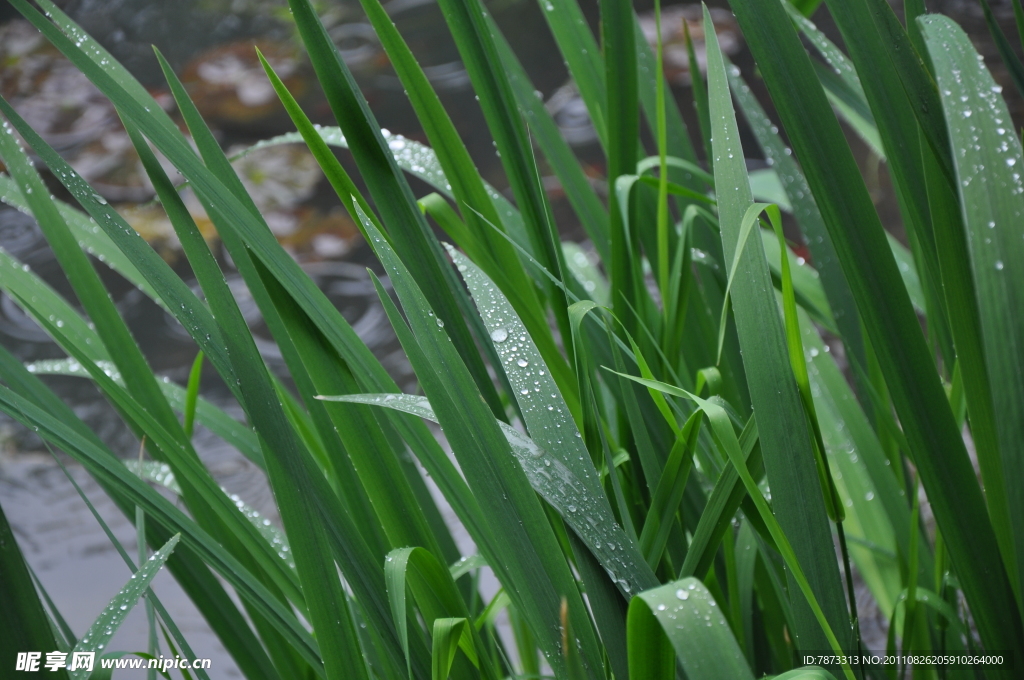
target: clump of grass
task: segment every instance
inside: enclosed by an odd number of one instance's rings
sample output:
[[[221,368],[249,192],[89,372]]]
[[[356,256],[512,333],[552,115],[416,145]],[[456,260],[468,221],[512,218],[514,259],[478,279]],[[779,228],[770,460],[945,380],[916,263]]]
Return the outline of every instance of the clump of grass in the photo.
[[[0,198],[36,216],[83,308],[84,316],[13,258],[0,251],[0,287],[44,327],[71,360],[27,368],[0,349],[0,408],[81,463],[125,512],[190,595],[247,678],[631,678],[875,677],[880,670],[839,661],[806,668],[803,654],[857,654],[863,650],[852,579],[859,574],[891,628],[887,651],[1016,653],[1024,647],[1024,363],[1024,238],[1024,154],[998,87],[960,28],[908,1],[905,27],[882,0],[828,3],[849,52],[845,55],[806,19],[818,3],[731,2],[788,143],[721,52],[706,12],[707,77],[692,71],[701,134],[695,145],[662,79],[661,55],[639,40],[630,4],[601,0],[600,46],[573,0],[543,0],[544,15],[583,98],[608,161],[608,200],[601,199],[539,101],[516,58],[479,0],[439,0],[501,157],[513,202],[485,184],[432,87],[378,0],[361,0],[430,140],[428,147],[382,132],[308,0],[289,0],[290,9],[339,127],[314,127],[265,60],[266,72],[298,131],[266,143],[305,141],[386,271],[398,300],[372,277],[382,304],[419,381],[420,394],[405,396],[339,313],[278,244],[173,71],[159,59],[195,148],[133,77],[48,0],[11,2],[116,105],[203,290],[201,301],[139,236],[2,99]],[[185,389],[158,381],[110,300],[84,246],[176,316],[246,413],[244,426],[198,396],[200,359]],[[13,540],[0,540],[3,610],[0,664],[20,652],[74,642],[52,602],[43,608]],[[281,350],[294,389],[285,388],[263,362],[216,261],[152,149],[175,165],[201,200]],[[221,435],[267,472],[285,528],[275,532],[220,490],[190,443],[196,421]],[[157,465],[127,467],[36,376],[49,371],[90,378],[145,443]],[[876,147],[894,178],[911,250],[886,236],[838,119]],[[540,176],[541,156],[556,174],[602,262],[594,267],[561,241]],[[479,549],[477,555],[461,555],[411,455],[427,471]],[[15,130],[79,204],[71,207],[51,198]],[[797,259],[782,233],[780,207],[792,213],[813,258]],[[367,191],[361,194],[331,147],[348,148]],[[502,585],[496,597],[482,599],[475,578],[486,567]],[[934,534],[920,524],[919,484],[936,516]],[[655,132],[656,152],[643,159],[640,112]],[[138,477],[175,488],[188,515]],[[431,183],[437,193],[415,198],[406,171]],[[983,482],[978,483],[961,433],[967,422]],[[742,148],[735,106],[761,148]],[[438,422],[455,457],[451,460],[423,421]],[[744,159],[759,154],[772,168],[752,177]],[[150,615],[186,645],[160,605]],[[512,642],[497,635],[495,619],[507,610]],[[1012,677],[1006,665],[984,667],[985,677]],[[840,343],[844,365],[828,350]]]

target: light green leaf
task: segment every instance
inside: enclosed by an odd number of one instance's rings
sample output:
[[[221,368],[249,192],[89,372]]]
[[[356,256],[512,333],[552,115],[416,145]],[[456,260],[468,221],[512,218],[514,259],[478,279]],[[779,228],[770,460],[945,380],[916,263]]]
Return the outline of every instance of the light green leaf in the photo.
[[[107,645],[164,564],[182,536],[177,533],[158,551],[149,558],[110,602],[102,613],[93,623],[75,647],[73,652],[96,652],[98,656]],[[84,669],[69,672],[71,680],[85,680],[90,672]]]
[[[631,671],[636,670],[634,657],[658,657],[661,652],[656,638],[667,638],[674,649],[679,663],[690,680],[753,679],[753,675],[725,618],[723,610],[700,581],[691,577],[669,583],[641,593],[630,603],[628,619]],[[674,677],[669,664],[669,675],[652,675],[647,677]]]

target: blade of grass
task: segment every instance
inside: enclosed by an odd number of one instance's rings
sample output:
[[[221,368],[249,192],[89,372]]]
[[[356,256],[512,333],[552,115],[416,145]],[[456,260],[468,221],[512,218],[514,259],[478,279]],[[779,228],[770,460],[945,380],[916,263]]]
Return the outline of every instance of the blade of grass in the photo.
[[[1018,168],[1024,165],[1024,158],[1018,137],[1000,125],[1010,117],[999,90],[964,33],[950,22],[930,16],[920,21],[940,88],[957,174],[963,223],[965,227],[983,343],[983,353],[1000,457],[994,460],[979,458],[991,507],[1001,486],[1007,509],[1006,515],[992,511],[992,522],[1008,521],[1008,526],[996,527],[997,533],[1012,536],[1015,560],[1006,555],[1007,545],[1002,546],[1008,569],[1017,568],[1010,580],[1016,582],[1018,608],[1024,611],[1021,590],[1024,572],[1024,495],[1015,481],[1024,477],[1024,428],[1016,415],[1024,411],[1024,323],[1004,311],[1024,305],[1024,279],[1014,266],[1024,258],[1024,245],[1019,237],[1018,220],[1024,205]],[[973,433],[976,429],[974,408],[967,392]],[[973,110],[979,118],[966,117],[966,112]]]
[[[737,103],[755,136],[768,162],[775,170],[790,202],[826,294],[831,311],[848,353],[862,365],[866,365],[866,360],[861,327],[852,293],[838,262],[836,252],[810,189],[802,172],[765,112],[746,84],[734,69],[729,69],[730,84]],[[858,393],[863,389],[858,383]]]
[[[746,492],[740,481],[736,469],[730,466],[724,469],[715,484],[700,519],[679,574],[680,578],[691,576],[702,578],[710,569],[721,542]],[[757,479],[763,476],[763,463],[757,437],[757,420],[751,417],[740,435],[740,444],[743,456],[749,469],[753,470],[752,475]]]
[[[159,297],[143,275],[115,245],[105,232],[96,229],[96,222],[87,217],[80,211],[58,199],[55,203],[59,212],[83,249],[123,276],[158,304],[164,306],[163,300]],[[0,174],[0,201],[5,203],[27,214],[31,214],[31,209],[14,180],[4,174]]]
[[[636,38],[631,4],[610,0],[601,0],[599,4],[601,17],[601,48],[604,61],[608,139],[606,146],[608,183],[612,187],[620,176],[633,173],[638,154],[639,117],[638,112],[638,81],[636,61]],[[622,208],[616,192],[609,193],[610,236],[611,257],[609,274],[612,306],[619,318],[625,320],[627,330],[634,332],[638,325],[628,307],[635,307],[637,298],[634,290],[635,272],[639,267],[639,244],[636,229],[629,229],[629,219],[623,220],[620,212]]]
[[[695,402],[708,418],[717,446],[722,449],[737,472],[776,544],[793,579],[799,588],[831,648],[836,654],[841,655],[843,649],[820,606],[793,547],[750,473],[742,457],[742,452],[729,417],[725,410],[717,404],[664,383],[630,376],[624,376],[634,381],[674,395],[687,397]],[[848,680],[855,680],[848,664],[840,664]]]
[[[940,106],[934,84],[909,38],[889,7],[879,5],[872,0],[860,0],[836,6],[832,11],[857,68],[873,76],[862,83],[865,97],[872,110],[887,157],[905,227],[923,273],[930,324],[946,362],[952,364],[953,349],[950,337],[950,326],[959,345],[968,342],[974,322],[965,318],[962,306],[949,299],[964,282],[964,272],[949,266],[957,260],[943,250],[943,226],[958,233],[960,228],[946,217],[953,211],[933,200],[930,206],[927,179],[929,172],[947,179],[951,190],[953,179],[946,140],[945,123],[941,116],[926,111],[928,106]],[[929,144],[921,144],[921,131]]]
[[[180,539],[180,534],[176,534],[158,551],[147,560],[110,602],[102,613],[93,623],[76,645],[73,652],[93,652],[98,653],[105,647],[132,609],[148,588],[149,584],[163,566]],[[90,671],[80,669],[69,673],[70,680],[84,680]]]
[[[539,0],[549,27],[584,102],[599,140],[607,148],[608,130],[608,120],[604,69],[600,59],[601,52],[578,2],[571,0]]]
[[[198,401],[198,397],[204,356],[201,350],[194,360],[189,375],[186,390],[184,407],[183,412],[183,428],[187,437],[191,439],[193,432],[194,424]]]
[[[722,609],[702,583],[694,578],[685,578],[641,593],[630,603],[627,626],[630,646],[631,678],[675,678],[672,649],[679,664],[691,680],[708,680],[722,678],[750,679],[754,677],[722,613]]]
[[[527,330],[517,318],[509,303],[478,268],[460,253],[452,249],[450,253],[469,289],[487,326],[490,337],[503,361],[527,428],[535,442],[552,456],[562,461],[585,488],[584,495],[593,499],[587,509],[580,507],[591,527],[579,533],[582,540],[590,546],[604,566],[615,574],[615,580],[627,597],[633,592],[651,587],[657,580],[644,565],[642,554],[614,521],[614,516],[598,480],[598,475],[577,425],[583,416],[575,417],[551,377]],[[615,542],[619,547],[612,555],[598,546]],[[601,529],[610,529],[611,534],[604,534]]]
[[[806,353],[808,374],[824,444],[833,472],[833,479],[845,505],[844,531],[850,544],[849,549],[865,582],[869,585],[879,607],[886,616],[890,615],[894,597],[901,585],[896,553],[907,554],[910,524],[907,502],[871,427],[842,374],[814,326],[805,314],[799,314],[802,340]],[[931,568],[931,555],[926,546],[919,553],[922,574]],[[888,558],[858,543],[857,539],[867,540],[889,553]]]
[[[466,618],[438,618],[433,621],[432,680],[447,680],[457,653],[469,632]]]
[[[831,534],[816,472],[812,437],[802,411],[798,389],[788,364],[784,331],[760,239],[742,244],[740,230],[752,201],[723,59],[710,16],[705,8],[704,24],[708,59],[709,98],[714,125],[713,146],[723,249],[727,259],[740,262],[732,301],[753,407],[758,419],[759,441],[780,527],[795,548],[800,564],[806,566],[812,597],[791,596],[797,625],[795,633],[800,648],[849,647],[849,629],[845,599],[832,545]],[[822,635],[823,628],[837,633],[831,640]],[[821,603],[822,609],[815,611],[817,605],[807,606],[811,600]],[[820,612],[829,622],[821,627]]]
[[[307,521],[318,516],[324,520],[323,529],[314,524],[305,541],[292,545],[300,576],[329,589],[314,617],[334,616],[329,611],[347,611],[347,602],[331,567],[322,560],[332,550],[368,617],[375,622],[374,633],[382,637],[388,660],[397,663],[401,657],[393,629],[388,623],[383,593],[383,579],[357,529],[352,529],[351,520],[339,506],[340,502],[307,455],[293,456],[290,452],[301,451],[293,431],[284,424],[280,407],[266,397],[270,388],[267,371],[245,327],[244,322],[219,273],[207,275],[205,285],[214,289],[208,294],[223,324],[233,328],[231,346],[250,413],[251,420],[258,422],[257,429],[278,457],[276,472],[268,459],[272,484],[287,486],[290,508],[281,510],[287,526],[289,516],[305,530]],[[311,399],[314,389],[279,311],[298,312],[292,305],[283,303],[278,285],[258,261],[252,259],[238,236],[223,226],[225,217],[219,208],[208,202],[207,209],[231,251],[279,344],[300,389]],[[175,76],[160,58],[178,104],[207,163],[230,178],[228,189],[242,205],[242,211],[258,217],[258,212]],[[332,640],[335,672],[367,672],[357,655],[359,647],[355,629],[344,625]],[[417,676],[426,675],[422,654],[417,653]],[[334,429],[320,419],[327,437],[334,436]],[[292,487],[307,489],[311,494],[296,494]],[[303,550],[309,550],[309,561],[303,564]],[[321,409],[314,401],[311,409]]]
[[[591,181],[586,175],[573,151],[563,137],[552,117],[537,94],[523,67],[502,34],[492,27],[492,32],[502,64],[507,73],[518,106],[524,113],[534,138],[559,180],[580,222],[604,261],[608,261],[609,255],[608,213],[598,196]],[[567,7],[575,6],[574,2],[566,2]],[[549,22],[554,13],[548,11]]]
[[[195,407],[195,420],[235,448],[260,468],[265,468],[265,463],[256,436],[248,426],[234,419],[221,409],[202,397],[197,397]],[[75,359],[62,359],[60,360],[42,360],[25,365],[29,371],[38,375],[60,375],[90,378],[91,374]],[[175,410],[183,414],[187,413],[188,391],[167,378],[162,378],[159,385],[168,401]],[[107,361],[96,361],[97,365],[109,376],[120,383],[120,377],[114,365]],[[29,313],[46,314],[48,306],[42,304],[38,298],[35,304],[27,306]],[[72,323],[68,320],[76,317],[58,314],[54,317],[64,322],[64,330]],[[93,338],[93,344],[99,344],[98,338]],[[0,265],[4,261],[0,254]],[[93,332],[86,327],[86,331]],[[82,347],[80,341],[77,346]]]
[[[21,186],[30,207],[79,300],[93,323],[111,358],[125,377],[128,390],[149,408],[156,419],[172,432],[180,427],[162,394],[150,369],[127,327],[121,318],[94,268],[70,231],[49,195],[49,191],[14,137],[10,124],[5,120],[0,138],[0,154],[14,180]],[[0,110],[8,120],[24,128],[28,128],[5,100],[0,97]]]
[[[880,158],[885,159],[885,152],[883,148],[855,66],[850,60],[808,17],[801,13],[789,2],[784,1],[783,5],[787,10],[792,20],[824,59],[831,71],[822,67],[815,63],[815,69],[830,101],[836,109]]]
[[[471,79],[524,223],[535,255],[547,269],[560,281],[564,280],[564,265],[557,232],[543,188],[526,125],[517,106],[509,79],[502,66],[495,38],[491,34],[493,24],[487,21],[482,3],[478,0],[440,0],[440,5]],[[542,285],[551,301],[557,324],[564,335],[568,335],[568,319],[565,309],[568,305],[559,289],[542,280]]]
[[[0,603],[5,614],[0,620],[0,661],[9,672],[16,668],[19,655],[34,650],[57,650],[57,643],[30,575],[29,570],[7,518],[0,507],[0,573],[3,577],[0,581]],[[59,668],[57,677],[67,680],[68,675],[65,669]]]

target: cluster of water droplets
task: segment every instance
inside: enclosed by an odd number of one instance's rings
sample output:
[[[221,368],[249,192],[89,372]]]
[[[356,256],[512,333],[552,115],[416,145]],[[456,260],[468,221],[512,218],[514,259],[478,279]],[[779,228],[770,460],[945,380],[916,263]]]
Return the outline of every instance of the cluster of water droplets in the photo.
[[[446,246],[474,299],[518,402],[523,419],[532,439],[503,424],[503,429],[534,488],[551,503],[600,558],[610,577],[624,592],[629,593],[635,587],[638,572],[639,553],[616,522],[598,479],[597,471],[567,406],[535,345],[511,305],[493,282],[462,254],[450,246]]]
[[[264,516],[247,504],[236,494],[231,494],[222,488],[236,507],[251,524],[255,527],[262,537],[266,540],[277,555],[281,559],[293,569],[295,568],[294,557],[290,549],[290,545],[286,535],[282,530],[272,523],[270,519]]]
[[[699,635],[700,629],[727,625],[725,619],[716,602],[704,585],[694,578],[688,578],[674,584],[670,584],[657,590],[659,596],[664,590],[671,594],[667,597],[661,596],[653,609],[655,615],[666,630],[674,628],[680,632]]]
[[[93,651],[101,653],[150,584],[153,578],[157,574],[180,539],[180,534],[173,537],[158,551],[151,556],[130,578],[128,582],[101,613],[75,647],[74,652]],[[84,678],[88,672],[83,671],[70,674],[72,678]]]
[[[1024,194],[1024,182],[1021,177],[1022,151],[1020,140],[1008,128],[1009,112],[1001,95],[1002,87],[995,83],[984,62],[964,36],[957,36],[958,27],[929,17],[925,21],[931,35],[943,40],[941,46],[956,67],[936,68],[936,74],[951,135],[955,145],[955,157],[962,202],[968,208],[968,217],[989,205],[992,212],[984,224],[973,224],[968,220],[968,233],[973,257],[1000,272],[1005,269],[998,238],[1006,236],[999,230],[1003,222],[1019,224],[1024,206],[1022,199],[1013,200],[1012,214],[1006,209],[1006,194],[1016,197]]]
[[[386,130],[382,128],[381,133],[389,149],[399,166],[419,177],[433,186],[450,194],[451,187],[433,150],[427,146]]]
[[[43,375],[62,375],[88,378],[92,377],[87,368],[74,358],[64,358],[66,359],[42,360],[27,364],[26,369],[31,373]],[[95,365],[107,376],[119,384],[123,384],[121,376],[115,365],[108,361],[96,361]],[[63,326],[63,322],[58,322],[52,316],[48,319],[58,327]]]
[[[852,63],[840,49],[833,43],[817,28],[815,24],[798,12],[790,11],[790,15],[794,18],[801,30],[837,75],[841,77],[852,86],[863,96],[859,78]]]
[[[246,503],[237,494],[229,493],[224,487],[220,488],[235,506],[269,544],[276,554],[294,570],[295,565],[289,542],[285,533],[270,520]],[[176,494],[181,495],[181,489],[170,466],[166,463],[154,461],[125,460],[124,464],[131,471],[143,479],[163,486]]]

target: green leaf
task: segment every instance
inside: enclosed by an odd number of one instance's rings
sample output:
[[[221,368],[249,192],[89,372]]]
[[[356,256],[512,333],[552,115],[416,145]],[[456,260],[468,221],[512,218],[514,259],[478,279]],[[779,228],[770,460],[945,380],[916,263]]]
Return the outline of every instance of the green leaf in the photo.
[[[786,0],[781,0],[793,21],[824,59],[827,64],[827,68],[815,62],[815,70],[828,98],[839,115],[843,116],[850,125],[880,159],[885,159],[885,153],[856,69],[850,60],[808,17],[801,13]]]
[[[1018,481],[1024,478],[1024,425],[1020,416],[1024,411],[1024,324],[1018,315],[1005,313],[1024,304],[1024,242],[1021,238],[1020,216],[1024,211],[1024,188],[1019,175],[1024,163],[1020,141],[1010,125],[1009,112],[997,86],[977,55],[967,35],[952,22],[936,16],[924,16],[919,22],[932,58],[949,131],[967,243],[969,259],[975,287],[975,301],[982,336],[985,379],[990,394],[998,451],[977,450],[990,505],[1006,504],[1006,511],[992,511],[998,537],[1012,537],[1012,546],[1003,541],[1004,560],[1016,587],[1019,610],[1024,611],[1020,588],[1024,581],[1024,491]],[[972,395],[968,391],[968,411],[972,413],[972,432],[975,428]],[[1010,523],[1000,527],[1000,520]]]
[[[578,2],[574,0],[538,0],[549,27],[584,102],[598,138],[603,146],[607,149],[609,132],[608,117],[608,105],[605,84],[606,75],[599,47]]]
[[[120,250],[104,231],[98,230],[96,221],[91,219],[75,208],[61,201],[55,201],[57,208],[81,247],[127,279],[134,285],[161,306],[166,305],[141,273]],[[0,200],[9,205],[31,215],[31,209],[15,181],[4,174],[0,174]]]
[[[541,343],[548,361],[567,378],[572,377],[566,368],[557,365],[565,362],[558,353],[536,292],[517,253],[510,243],[490,226],[500,229],[501,222],[495,206],[489,197],[487,189],[463,142],[424,73],[388,15],[378,0],[362,0],[362,4],[403,84],[468,228],[471,239],[467,244],[476,254],[477,260],[513,303],[535,338]]]
[[[784,249],[775,235],[765,229],[760,229],[760,237],[773,278],[781,281],[782,273],[782,252],[785,252],[794,292],[796,302],[829,332],[838,333],[833,314],[824,290],[819,272],[796,254],[787,245]]]
[[[94,330],[90,328],[85,320],[48,284],[28,268],[4,251],[0,251],[0,288],[31,315],[33,309],[46,318],[52,318],[60,322],[64,336],[87,352],[89,356],[96,359],[109,361],[109,355]]]
[[[584,497],[591,501],[577,508],[573,502],[565,506],[570,516],[579,512],[587,520],[566,519],[577,528],[580,538],[589,546],[605,567],[615,575],[614,580],[627,597],[633,592],[648,588],[658,581],[644,563],[642,554],[614,520],[614,515],[599,482],[597,472],[577,426],[583,416],[576,416],[564,398],[566,391],[559,388],[530,336],[508,301],[476,266],[457,250],[449,249],[450,253],[474,299],[492,342],[501,359],[528,431],[537,445],[566,466],[581,486]],[[605,548],[613,542],[618,546],[613,552]]]
[[[171,431],[183,434],[166,401],[160,392],[153,374],[124,322],[118,313],[98,274],[77,242],[50,196],[49,191],[14,136],[10,124],[5,120],[0,138],[0,154],[13,178],[21,188],[30,207],[71,285],[93,323],[111,358],[125,377],[127,387],[134,397],[145,403],[155,418]],[[0,110],[8,120],[23,129],[27,127],[21,118],[4,99],[0,97]]]
[[[709,14],[705,11],[705,34],[707,42],[709,93],[713,127],[713,147],[723,250],[726,260],[738,262],[737,276],[733,283],[732,305],[754,411],[758,420],[759,441],[778,521],[808,574],[813,596],[821,605],[842,650],[847,648],[850,634],[846,605],[831,539],[831,533],[820,490],[811,435],[789,363],[784,330],[760,239],[744,244],[742,230],[751,210],[752,199],[723,59]],[[792,597],[797,626],[795,633],[799,648],[824,648],[834,644],[822,636],[822,625],[802,598]]]
[[[767,160],[774,170],[790,202],[824,290],[837,328],[852,359],[866,366],[866,359],[861,327],[852,293],[839,265],[835,249],[803,172],[762,107],[735,69],[729,69],[730,84],[737,103],[753,132]],[[852,67],[845,60],[833,62],[845,73],[852,71]],[[799,284],[799,273],[794,278],[794,285]],[[765,238],[766,252],[769,247]],[[841,53],[833,59],[842,57]]]
[[[186,391],[183,415],[183,428],[187,437],[192,437],[202,370],[204,356],[201,350],[197,355],[190,370]]]
[[[526,125],[516,104],[511,84],[501,63],[496,40],[491,34],[494,23],[487,21],[482,2],[478,0],[440,0],[439,4],[474,87],[522,218],[534,254],[545,268],[560,282],[563,278],[563,266],[557,230],[554,225],[534,156]],[[556,302],[563,294],[545,280],[542,284],[552,301],[556,319],[567,332],[567,320],[564,303]]]
[[[433,623],[432,680],[447,680],[458,649],[462,640],[469,632],[466,618],[437,618]]]
[[[657,565],[665,548],[676,513],[682,500],[692,464],[694,450],[699,429],[700,417],[695,413],[688,420],[677,436],[676,442],[671,451],[652,499],[640,539],[640,548],[648,563],[653,567]]]
[[[636,34],[632,4],[611,0],[601,0],[599,4],[601,17],[601,47],[604,60],[604,73],[606,86],[605,107],[608,136],[606,146],[608,183],[615,187],[619,177],[633,172],[638,154],[639,121]],[[637,230],[629,228],[630,220],[622,217],[618,191],[609,194],[610,234],[610,251],[609,274],[612,306],[620,318],[626,321],[626,330],[635,331],[637,327],[631,308],[638,308],[634,286],[636,273],[639,269],[639,242]]]
[[[792,212],[792,207],[783,185],[776,171],[768,168],[749,172],[751,191],[754,198],[761,202],[777,204],[783,212]]]
[[[719,605],[701,582],[691,577],[672,582],[641,593],[630,603],[627,626],[630,650],[631,678],[674,678],[671,650],[675,650],[677,660],[690,680],[717,680],[722,678],[753,679],[753,674],[748,666]],[[668,664],[665,663],[665,638],[671,645],[668,649]]]
[[[18,654],[33,651],[48,651],[58,649],[57,643],[29,571],[13,532],[4,513],[0,507],[0,573],[3,577],[0,581],[0,605],[5,614],[0,619],[0,661],[10,674],[16,666]],[[57,670],[59,678],[69,678],[64,668]],[[41,668],[45,657],[40,663]]]
[[[436,621],[465,620],[469,615],[467,608],[455,585],[455,577],[425,548],[399,548],[390,552],[385,561],[384,569],[393,616],[405,649],[408,644],[408,624],[407,615],[411,610],[407,605],[406,592],[411,592],[429,631],[433,628],[435,644],[437,639]],[[453,646],[461,646],[473,665],[480,667],[476,649],[481,644],[475,627],[469,626],[452,641]],[[436,667],[439,652],[435,646],[432,664]],[[485,664],[483,671],[490,677],[490,667]],[[451,667],[450,661],[445,669]]]
[[[732,520],[746,493],[735,468],[728,465],[719,476],[704,508],[680,571],[680,576],[692,576],[703,577],[710,568],[727,529],[731,526]],[[740,445],[747,469],[764,470],[757,438],[757,423],[755,418],[751,417],[740,435]],[[748,513],[748,522],[755,521]],[[761,477],[761,473],[753,473],[757,477]]]
[[[610,305],[608,285],[607,281],[599,267],[592,263],[586,252],[577,244],[567,241],[562,241],[562,247],[568,270],[577,280],[585,292],[589,294],[593,301],[603,306]]]
[[[538,96],[523,67],[502,35],[497,31],[492,29],[499,54],[509,78],[518,105],[526,117],[529,128],[551,167],[560,181],[569,201],[587,234],[604,260],[608,261],[608,213],[598,196],[592,181],[586,175],[574,152],[565,140],[543,102]],[[563,12],[549,12],[544,14],[552,24],[565,19]],[[564,2],[566,10],[578,9],[576,2]],[[564,52],[570,63],[576,53]],[[589,31],[584,22],[584,29]]]
[[[850,553],[882,612],[888,617],[901,584],[896,554],[909,555],[911,523],[906,494],[901,488],[877,437],[836,362],[808,317],[801,313],[800,323],[811,388],[826,450],[834,473],[834,480],[846,507],[844,530],[850,542]],[[932,563],[927,549],[919,552],[920,574],[928,574]],[[856,540],[866,540],[889,555],[882,555]]]
[[[160,550],[155,553],[133,574],[131,579],[114,597],[101,614],[93,623],[75,647],[73,652],[90,652],[101,653],[140,598],[148,588],[150,583],[164,565],[168,557],[180,540],[180,534],[175,534]],[[88,671],[81,669],[69,673],[71,680],[83,680],[88,677]]]
[[[265,652],[232,600],[208,567],[187,547],[180,547],[167,562],[168,566],[185,591],[189,594],[229,652],[238,660],[240,668],[251,678],[274,678],[278,677]],[[7,351],[0,348],[0,364],[5,379],[18,394],[42,406],[88,440],[98,442],[95,436],[73,411],[37,378],[31,374]],[[107,536],[129,569],[136,571],[135,564],[74,479],[56,457],[65,475]],[[196,657],[155,593],[151,598],[155,608],[189,658]],[[129,501],[115,488],[98,478],[99,482],[129,521],[135,518],[137,504]],[[171,537],[171,532],[147,518],[147,536],[152,537],[157,545]],[[196,675],[203,680],[208,678],[201,668]]]
[[[563,447],[546,448],[502,421],[496,421],[517,460],[534,490],[557,510],[599,560],[624,596],[628,598],[636,588],[636,583],[656,582],[654,575],[643,563],[643,559],[636,547],[619,526],[602,491],[589,481],[596,478],[596,472],[586,478],[576,471],[579,466],[557,454],[551,454]],[[440,422],[427,397],[397,394],[361,394],[363,395],[321,396],[317,398],[329,401],[356,403],[382,407],[414,415],[432,422]]]

